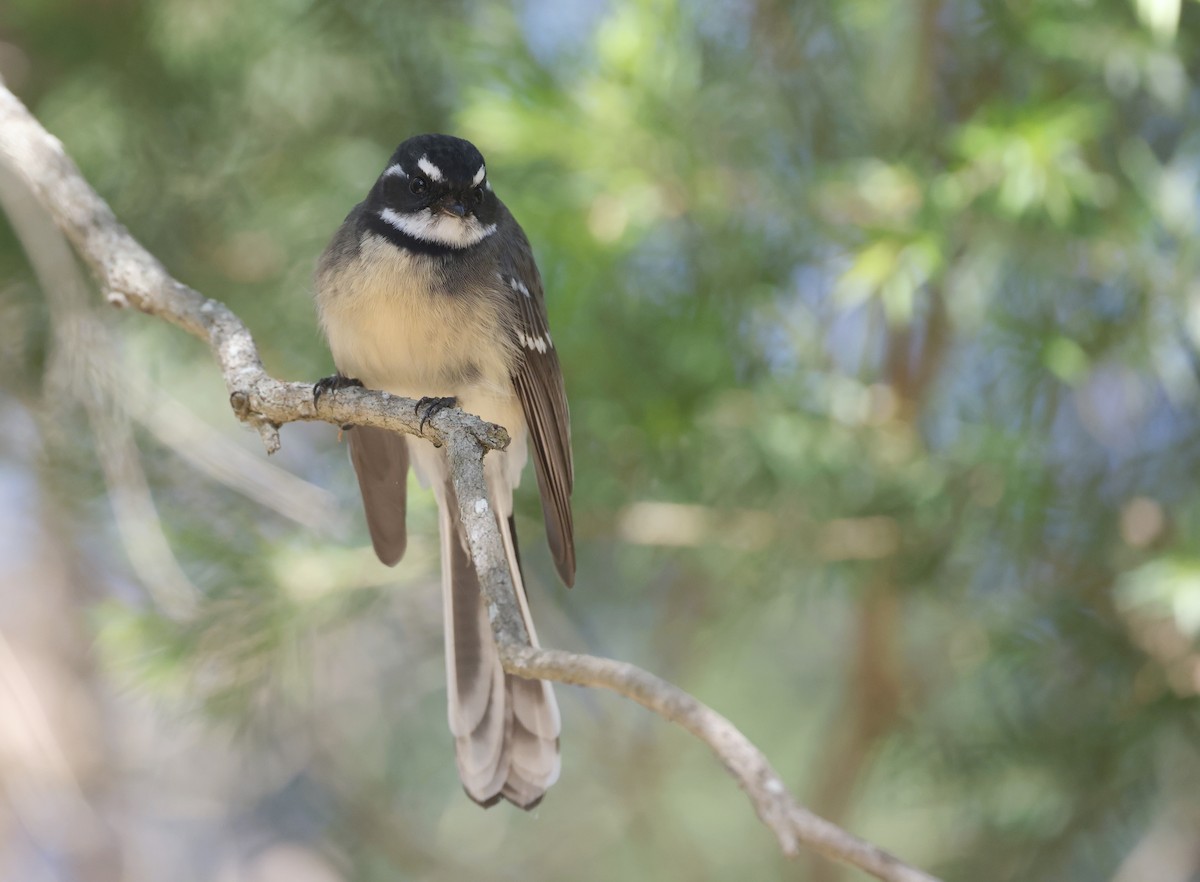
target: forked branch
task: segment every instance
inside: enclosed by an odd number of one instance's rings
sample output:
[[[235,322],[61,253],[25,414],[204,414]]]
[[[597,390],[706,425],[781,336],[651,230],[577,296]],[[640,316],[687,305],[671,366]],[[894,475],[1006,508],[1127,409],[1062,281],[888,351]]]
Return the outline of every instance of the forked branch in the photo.
[[[12,93],[0,85],[0,157],[28,186],[96,276],[106,300],[115,306],[135,308],[170,322],[209,343],[223,375],[236,416],[259,430],[269,453],[279,448],[278,426],[298,419],[371,426],[420,435],[413,401],[351,387],[322,397],[319,407],[314,405],[312,384],[282,382],[266,374],[248,329],[228,308],[170,277],[160,262],[127,233],[103,199],[87,183],[58,140],[49,135]],[[488,449],[503,449],[509,441],[506,431],[459,410],[444,410],[427,423],[424,436],[447,447],[454,485],[505,669],[516,675],[609,689],[635,701],[692,733],[711,749],[746,792],[761,820],[773,831],[784,853],[794,857],[802,845],[889,882],[934,882],[938,880],[808,811],[796,802],[762,753],[729,721],[681,689],[629,663],[529,646],[496,521],[488,507],[482,463]]]

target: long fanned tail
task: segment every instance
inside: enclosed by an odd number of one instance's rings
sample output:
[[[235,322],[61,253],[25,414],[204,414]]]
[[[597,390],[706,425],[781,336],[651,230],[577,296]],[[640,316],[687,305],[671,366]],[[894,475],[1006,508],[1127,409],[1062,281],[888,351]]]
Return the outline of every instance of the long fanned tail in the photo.
[[[455,739],[458,770],[466,793],[485,808],[503,798],[527,810],[536,806],[560,773],[559,737],[561,726],[555,697],[549,683],[510,676],[502,670],[475,570],[468,553],[451,486],[446,481],[438,497],[440,510],[448,688],[449,724]],[[502,516],[499,520],[526,626],[535,645],[536,637],[525,596],[510,519]]]

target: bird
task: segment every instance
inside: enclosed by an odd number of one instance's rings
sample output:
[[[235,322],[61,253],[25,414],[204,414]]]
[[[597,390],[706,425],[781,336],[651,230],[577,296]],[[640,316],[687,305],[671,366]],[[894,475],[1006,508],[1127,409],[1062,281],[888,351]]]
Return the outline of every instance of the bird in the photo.
[[[549,330],[542,280],[525,232],[493,190],[483,155],[469,140],[435,132],[409,138],[399,145],[363,200],[350,211],[317,262],[314,290],[317,312],[337,373],[316,383],[314,397],[347,386],[362,386],[417,400],[422,420],[452,405],[506,428],[511,438],[508,448],[485,456],[485,476],[528,634],[538,645],[522,577],[513,512],[513,497],[531,448],[549,545],[559,577],[569,588],[575,580],[575,556],[571,502],[573,474],[569,413],[559,358]],[[559,776],[561,717],[550,683],[511,676],[503,671],[462,525],[444,451],[424,439],[358,425],[346,433],[375,553],[383,563],[394,567],[406,550],[406,482],[410,464],[423,487],[432,488],[439,510],[449,721],[460,779],[468,797],[487,808],[503,799],[525,810],[534,808]]]

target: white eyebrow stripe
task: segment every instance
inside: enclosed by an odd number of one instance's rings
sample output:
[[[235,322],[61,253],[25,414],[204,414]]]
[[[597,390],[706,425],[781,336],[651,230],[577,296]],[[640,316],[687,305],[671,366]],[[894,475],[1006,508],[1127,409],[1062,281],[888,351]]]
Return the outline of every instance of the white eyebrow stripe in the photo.
[[[484,180],[486,173],[485,166],[481,165],[479,169],[472,180],[472,186],[477,186]]]
[[[397,176],[403,178],[409,178],[407,173],[399,164],[395,164],[388,167],[383,174],[383,177]]]
[[[427,155],[422,155],[418,161],[418,168],[428,176],[432,181],[441,182],[444,180],[444,175],[440,169],[428,159]]]

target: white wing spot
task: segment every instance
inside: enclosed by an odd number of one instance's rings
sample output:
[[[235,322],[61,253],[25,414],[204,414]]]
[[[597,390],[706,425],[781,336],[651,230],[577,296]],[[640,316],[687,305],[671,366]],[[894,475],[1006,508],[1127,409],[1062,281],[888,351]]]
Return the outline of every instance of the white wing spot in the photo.
[[[397,176],[403,178],[409,178],[407,173],[399,164],[395,164],[388,167],[383,174],[383,177]]]
[[[519,279],[514,277],[509,280],[509,282],[512,288],[526,297],[531,297],[531,293],[527,286]]]
[[[432,181],[441,182],[445,179],[441,170],[428,159],[427,155],[422,155],[418,162],[418,168],[428,176]]]
[[[478,186],[484,179],[486,173],[485,166],[481,165],[472,180],[472,186]]]
[[[522,332],[518,331],[518,342],[527,349],[536,351],[543,354],[551,347],[548,337],[527,336]]]

